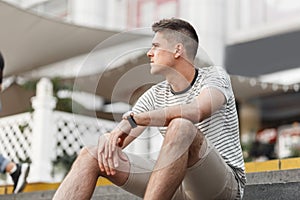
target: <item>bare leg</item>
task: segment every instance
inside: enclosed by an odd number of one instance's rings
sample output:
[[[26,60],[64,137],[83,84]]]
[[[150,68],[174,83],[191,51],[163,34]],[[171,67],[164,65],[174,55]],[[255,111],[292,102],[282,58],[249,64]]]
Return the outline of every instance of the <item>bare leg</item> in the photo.
[[[145,200],[160,200],[162,199],[167,200],[172,198],[177,189],[181,183],[185,175],[187,167],[191,166],[199,160],[201,155],[200,154],[201,145],[203,144],[203,135],[199,133],[192,123],[184,119],[174,119],[169,125],[162,147],[159,157],[155,166],[155,169],[152,174],[149,181],[144,199]]]
[[[12,172],[10,171],[17,165],[13,162],[10,162],[6,167],[5,171],[8,173]]]
[[[122,169],[128,169],[126,170],[119,171],[114,175],[108,177],[100,172],[96,155],[97,155],[97,149],[98,148],[94,147],[89,149],[85,148],[80,152],[80,154],[74,163],[69,173],[59,187],[55,194],[53,198],[55,200],[63,200],[67,199],[78,200],[88,200],[92,197],[96,184],[98,177],[102,176],[107,178],[115,184],[117,185],[121,185],[125,183],[128,177],[129,166],[129,162],[125,162],[121,163]]]

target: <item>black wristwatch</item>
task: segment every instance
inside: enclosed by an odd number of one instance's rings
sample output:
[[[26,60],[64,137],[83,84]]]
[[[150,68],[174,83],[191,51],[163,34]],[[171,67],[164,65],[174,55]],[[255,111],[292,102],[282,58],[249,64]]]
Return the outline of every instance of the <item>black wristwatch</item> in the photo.
[[[133,111],[132,114],[131,112],[129,116],[127,116],[127,119],[132,128],[136,128],[137,126],[137,124],[133,117]]]

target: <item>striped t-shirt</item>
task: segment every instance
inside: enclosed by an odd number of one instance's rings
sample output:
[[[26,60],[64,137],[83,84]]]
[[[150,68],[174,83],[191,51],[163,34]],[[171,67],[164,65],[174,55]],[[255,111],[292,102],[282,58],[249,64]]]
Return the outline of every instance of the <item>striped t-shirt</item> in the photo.
[[[192,102],[201,92],[205,88],[212,87],[217,89],[223,93],[226,99],[226,103],[219,110],[215,112],[208,118],[194,125],[213,143],[213,144],[228,165],[233,169],[238,180],[239,180],[240,186],[239,196],[243,196],[243,189],[246,181],[244,169],[244,162],[241,149],[239,135],[239,127],[234,95],[232,89],[230,79],[228,75],[222,67],[212,66],[211,67],[197,68],[198,72],[193,84],[189,89],[179,93],[174,93],[171,88],[168,82],[164,81],[153,86],[141,96],[133,108],[133,112],[138,113],[154,110],[180,104],[186,104]],[[164,137],[167,127],[159,127],[160,132]]]

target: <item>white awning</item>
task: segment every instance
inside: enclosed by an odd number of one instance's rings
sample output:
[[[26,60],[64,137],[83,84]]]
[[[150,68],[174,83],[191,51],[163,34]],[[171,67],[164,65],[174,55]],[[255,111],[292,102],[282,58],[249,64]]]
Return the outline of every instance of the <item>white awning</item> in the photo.
[[[43,16],[39,16],[31,12],[14,6],[4,2],[0,1],[0,49],[5,59],[5,65],[4,76],[15,75],[57,62],[61,61],[90,52],[92,50],[100,43],[120,32],[79,26],[74,24],[67,23]],[[142,34],[122,33],[122,37],[116,37],[107,43],[104,42],[101,47],[102,48],[110,47],[134,40],[140,39],[146,36]]]

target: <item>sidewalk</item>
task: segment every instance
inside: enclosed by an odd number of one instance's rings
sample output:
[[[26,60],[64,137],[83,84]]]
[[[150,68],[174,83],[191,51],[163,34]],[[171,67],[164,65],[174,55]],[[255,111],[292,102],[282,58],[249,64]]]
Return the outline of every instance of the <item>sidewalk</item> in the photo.
[[[246,163],[247,183],[243,200],[294,200],[300,198],[300,158],[289,158],[291,159],[274,160],[262,162],[256,162]],[[19,199],[26,200],[51,200],[55,191],[58,187],[60,183],[33,183],[27,185],[23,193],[15,195],[11,194],[12,186],[0,186],[0,200],[15,200]],[[113,185],[106,179],[100,177],[92,199],[111,200],[140,200],[140,198],[136,197]]]

